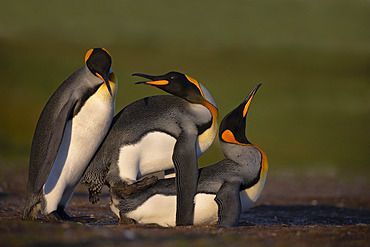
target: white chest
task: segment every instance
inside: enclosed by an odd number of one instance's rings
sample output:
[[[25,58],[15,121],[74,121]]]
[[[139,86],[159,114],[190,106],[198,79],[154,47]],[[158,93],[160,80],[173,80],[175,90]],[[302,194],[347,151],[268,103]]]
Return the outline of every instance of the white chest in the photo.
[[[73,118],[72,131],[72,136],[75,137],[75,143],[81,142],[81,144],[85,144],[92,143],[90,145],[94,146],[97,144],[92,144],[93,141],[98,140],[105,136],[111,124],[114,112],[114,98],[110,96],[108,91],[105,87],[101,86],[98,91],[87,100],[83,106],[78,114]]]
[[[171,227],[176,226],[176,196],[155,195],[147,200],[147,201],[135,210],[126,214],[126,216],[133,219],[142,224],[147,224],[154,223],[166,227]],[[216,224],[218,217],[218,210],[217,203],[214,201],[215,195],[205,194],[197,194],[194,200],[195,204],[194,213],[194,225],[206,225]]]
[[[56,206],[51,204],[57,203],[63,195],[67,199],[69,197],[65,194],[72,194],[81,177],[83,172],[108,131],[110,125],[114,114],[114,97],[110,97],[108,90],[108,98],[101,86],[98,91],[87,100],[77,115],[71,120],[66,123],[64,134],[55,160],[47,180],[44,186],[44,191],[49,206],[53,208]]]
[[[127,182],[133,182],[143,176],[154,172],[161,171],[173,168],[173,163],[172,158],[176,139],[168,134],[161,132],[150,132],[141,139],[138,143],[131,145],[127,145],[120,148],[118,163],[120,177]]]
[[[258,199],[263,189],[265,184],[266,176],[262,176],[259,181],[253,186],[240,192],[240,197],[241,201],[242,209],[243,212],[247,211],[249,208],[253,206],[253,205]]]

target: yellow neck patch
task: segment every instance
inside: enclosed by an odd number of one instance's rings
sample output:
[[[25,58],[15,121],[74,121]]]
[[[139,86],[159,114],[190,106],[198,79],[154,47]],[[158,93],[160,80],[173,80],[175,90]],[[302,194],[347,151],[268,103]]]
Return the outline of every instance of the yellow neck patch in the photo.
[[[205,106],[210,110],[212,117],[212,121],[213,123],[217,122],[218,113],[218,109],[210,103],[208,101],[204,100],[204,104],[203,102],[204,106]]]

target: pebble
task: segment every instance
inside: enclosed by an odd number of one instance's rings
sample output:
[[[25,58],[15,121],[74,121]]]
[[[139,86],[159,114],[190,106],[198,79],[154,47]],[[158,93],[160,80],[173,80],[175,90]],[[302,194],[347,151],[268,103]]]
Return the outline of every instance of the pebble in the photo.
[[[128,231],[124,231],[124,233],[123,233],[126,239],[130,240],[134,240],[136,239],[136,235],[133,231],[127,230]]]
[[[317,206],[319,204],[318,200],[312,200],[311,203],[312,206]]]

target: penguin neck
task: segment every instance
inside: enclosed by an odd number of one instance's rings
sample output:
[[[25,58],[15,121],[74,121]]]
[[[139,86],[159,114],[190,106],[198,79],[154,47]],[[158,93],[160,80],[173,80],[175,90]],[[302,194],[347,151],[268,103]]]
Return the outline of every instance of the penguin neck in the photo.
[[[242,167],[245,165],[248,170],[248,176],[251,180],[258,179],[256,183],[240,191],[241,200],[242,204],[242,210],[244,211],[250,208],[258,199],[264,187],[266,179],[268,168],[268,164],[266,154],[258,146],[251,144],[239,145],[237,144],[227,143],[223,141],[220,141],[220,145],[223,152],[226,158],[235,162]]]
[[[211,141],[208,145],[209,145],[208,148],[212,144],[217,134],[217,130],[218,126],[217,125],[218,109],[213,105],[207,101],[206,102],[205,106],[207,107],[210,112],[212,116],[212,123],[210,128],[204,134],[199,137],[199,141],[202,141],[202,139],[207,139],[208,137],[208,142]]]
[[[85,65],[82,69],[84,71],[85,75],[85,77],[84,75],[87,85],[88,83],[90,87],[94,87],[100,84],[104,83],[102,80],[93,74],[92,73],[89,68]]]
[[[250,144],[259,151],[261,155],[261,168],[260,177],[265,179],[267,174],[268,169],[268,165],[267,156],[263,150],[257,146],[253,144]]]
[[[100,90],[101,89],[105,91],[108,92],[108,94],[106,94],[106,96],[112,98],[115,102],[115,97],[117,92],[118,84],[119,83],[115,82],[109,81],[110,86],[112,93],[112,95],[109,94],[109,90],[108,89],[106,84],[104,83],[100,86]]]
[[[117,90],[117,88],[118,84],[116,79],[113,80],[115,81],[109,81],[110,87],[111,87],[112,95],[109,94],[109,91],[105,83],[101,79],[94,75],[92,73],[89,68],[85,65],[82,69],[86,70],[85,71],[86,77],[86,83],[87,83],[91,86],[89,87],[94,87],[100,84],[100,86],[98,90],[106,91],[108,94],[105,93],[101,94],[108,99],[112,98],[115,103],[115,97]]]
[[[247,144],[241,145],[230,143],[225,142],[220,139],[220,146],[223,153],[226,158],[235,162],[242,165],[247,164],[249,165],[256,162],[250,159],[257,157],[260,157],[260,176],[266,176],[268,170],[268,166],[267,157],[263,150],[257,146],[253,144]]]
[[[257,156],[259,161],[261,156],[259,150],[255,148],[252,144],[243,144],[243,145],[225,142],[221,140],[220,141],[220,146],[226,158],[233,161],[238,164],[242,166],[248,164],[248,165],[257,163],[256,162],[256,158]]]
[[[242,204],[243,206],[243,211],[244,211],[250,208],[258,199],[264,187],[267,175],[268,167],[268,163],[266,154],[257,146],[253,145],[253,147],[257,149],[261,154],[261,166],[259,179],[257,183],[250,187],[240,192]]]
[[[212,144],[217,134],[217,122],[218,110],[211,104],[207,102],[206,104],[200,103],[190,103],[189,101],[191,111],[199,126],[197,127],[202,127],[198,131],[198,139],[196,145],[197,152],[197,156],[200,157]]]

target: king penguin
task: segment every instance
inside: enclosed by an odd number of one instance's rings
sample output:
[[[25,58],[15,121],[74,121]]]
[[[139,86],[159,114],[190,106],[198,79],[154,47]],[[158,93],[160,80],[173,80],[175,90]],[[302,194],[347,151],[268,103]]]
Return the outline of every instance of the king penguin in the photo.
[[[33,220],[37,218],[40,212],[50,220],[57,220],[70,219],[69,215],[65,212],[65,208],[91,159],[108,131],[114,115],[115,99],[117,84],[115,75],[111,69],[112,58],[105,48],[93,48],[86,53],[84,66],[73,73],[58,87],[46,104],[39,118],[32,141],[30,157],[27,190],[27,198],[22,219]]]
[[[197,191],[195,199],[194,225],[216,225],[222,227],[236,226],[239,220],[241,212],[246,211],[257,201],[263,189],[265,183],[268,167],[266,154],[257,146],[250,143],[245,135],[246,125],[246,118],[249,107],[254,95],[261,84],[255,87],[241,104],[224,117],[220,125],[219,138],[221,148],[226,158],[215,164],[206,167],[199,170],[199,177]],[[175,226],[176,198],[175,180],[172,178],[159,180],[152,186],[132,194],[128,194],[120,187],[111,187],[112,211],[118,215],[121,224],[141,223],[146,224],[157,224],[163,226]]]
[[[176,225],[193,225],[194,201],[197,186],[198,174],[197,158],[205,152],[213,142],[217,133],[217,123],[218,109],[215,101],[207,89],[199,82],[187,75],[177,72],[170,72],[164,75],[156,76],[135,73],[134,76],[139,76],[150,80],[136,84],[152,85],[173,95],[160,95],[148,97],[134,102],[127,106],[114,117],[110,131],[88,167],[82,181],[89,189],[91,203],[97,202],[103,185],[114,186],[136,185],[137,180],[148,174],[175,168],[177,201],[176,208]]]

